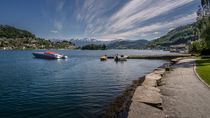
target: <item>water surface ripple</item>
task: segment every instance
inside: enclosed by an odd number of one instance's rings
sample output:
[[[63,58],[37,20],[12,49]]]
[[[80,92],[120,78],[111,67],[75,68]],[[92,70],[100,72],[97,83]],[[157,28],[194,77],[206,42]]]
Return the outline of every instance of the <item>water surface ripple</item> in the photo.
[[[114,60],[110,60],[102,62],[99,60],[99,56],[106,55],[123,54],[166,54],[170,52],[157,51],[127,50],[90,51],[86,51],[76,50],[72,51],[66,50],[57,50],[57,52],[64,54],[70,57],[68,60],[46,60],[33,58],[32,53],[33,51],[0,51],[0,117],[3,118],[97,118],[101,116],[107,105],[109,103],[117,96],[130,84],[139,77],[144,75],[150,72],[157,67],[167,61],[159,60],[132,59],[122,63],[115,63]]]

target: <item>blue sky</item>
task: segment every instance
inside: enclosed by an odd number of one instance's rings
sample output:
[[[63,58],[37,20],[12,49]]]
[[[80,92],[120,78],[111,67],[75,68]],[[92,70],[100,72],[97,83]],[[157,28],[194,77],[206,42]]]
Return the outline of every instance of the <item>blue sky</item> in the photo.
[[[124,39],[129,39],[133,40],[138,39],[144,39],[151,40],[164,35],[169,31],[179,26],[191,23],[196,21],[196,12],[200,3],[200,0],[0,0],[0,24],[5,25],[10,25],[19,28],[28,30],[35,34],[36,36],[49,39],[56,38],[62,39],[79,38],[95,38],[101,40]]]

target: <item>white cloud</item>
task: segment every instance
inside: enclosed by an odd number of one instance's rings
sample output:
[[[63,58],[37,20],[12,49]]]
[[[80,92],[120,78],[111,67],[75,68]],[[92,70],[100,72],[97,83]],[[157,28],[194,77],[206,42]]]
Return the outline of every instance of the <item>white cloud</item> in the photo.
[[[138,27],[138,25],[148,20],[165,13],[169,12],[169,11],[178,7],[186,4],[193,1],[194,0],[172,0],[174,1],[168,0],[155,0],[157,1],[151,0],[142,0],[140,3],[139,0],[132,0],[119,11],[110,18],[106,26],[105,27],[105,32],[109,33],[112,32],[117,32],[125,30],[125,29],[128,30]]]
[[[63,28],[63,26],[66,20],[67,16],[67,12],[68,12],[66,8],[63,6],[69,1],[61,0],[47,0],[46,2],[46,6],[43,11],[45,13],[43,13],[45,16],[54,27],[56,30],[61,31]]]
[[[59,2],[57,4],[56,10],[57,12],[61,12],[64,6],[64,0],[59,0]]]
[[[83,36],[94,37],[101,39],[111,39],[120,38],[125,39],[128,37],[147,37],[150,35],[154,35],[154,37],[158,36],[165,33],[161,31],[164,30],[165,31],[178,26],[187,24],[195,21],[196,15],[195,13],[189,15],[190,11],[188,12],[178,12],[174,16],[169,12],[174,12],[178,8],[185,8],[187,4],[198,0],[127,0],[127,3],[125,3],[120,0],[86,0],[84,1],[75,1],[79,3],[74,6],[75,8],[73,11],[73,17],[76,19],[71,19],[71,22],[75,20],[76,23],[72,25],[78,25],[84,32]],[[55,13],[56,13],[55,17],[51,17],[53,25],[57,31],[61,32],[61,31],[65,25],[64,23],[68,20],[66,15],[70,14],[67,8],[67,1],[61,0],[55,0],[54,7]],[[191,9],[191,13],[193,12]]]
[[[52,32],[50,33],[58,34],[60,32],[56,30],[53,30],[49,32]]]
[[[140,36],[145,37],[149,35],[145,33],[144,34],[143,32]]]
[[[101,27],[104,27],[107,22],[109,18],[105,15],[103,14],[105,14],[117,6],[117,5],[122,2],[119,0],[85,0],[83,6],[78,8],[76,11],[76,15],[75,17],[78,22],[82,22],[86,24],[85,32],[88,34],[94,34],[99,31],[101,31]],[[104,30],[103,28],[102,30]]]
[[[195,13],[185,16],[182,17],[169,22],[165,21],[166,22],[160,22],[150,25],[142,27],[136,29],[130,30],[126,32],[118,33],[114,33],[107,35],[100,35],[104,38],[111,38],[111,37],[115,38],[120,37],[122,38],[130,36],[136,36],[140,34],[140,33],[142,34],[155,31],[166,29],[172,27],[183,25],[189,23],[194,22],[196,18],[196,13]]]
[[[153,34],[157,35],[161,33],[158,32],[154,32]]]
[[[164,15],[177,8],[193,2],[195,0],[144,0],[138,1],[140,0],[134,0],[130,1],[127,3],[120,9],[110,17],[104,16],[102,15],[104,14],[108,11],[116,6],[119,2],[115,2],[111,4],[113,0],[108,0],[104,1],[98,0],[86,0],[82,9],[78,12],[77,17],[78,20],[83,20],[86,24],[87,26],[85,30],[86,34],[90,34],[99,38],[105,38],[103,39],[112,38],[110,39],[117,38],[125,38],[129,36],[144,36],[150,32],[155,32],[155,35],[159,34],[159,30],[161,29],[173,27],[178,27],[173,24],[177,24],[179,27],[179,24],[174,21],[169,22],[167,20],[159,22],[152,21],[155,23],[153,24],[144,24],[144,22],[155,18],[161,15]],[[193,17],[189,23],[193,21],[194,17],[193,15]],[[179,17],[184,15],[182,14],[177,14],[179,15]],[[106,9],[109,8],[111,9]],[[182,24],[184,23],[179,23]]]
[[[176,29],[174,28],[170,28],[169,31]]]
[[[63,27],[63,23],[59,21],[55,20],[57,21],[54,21],[54,27],[58,30],[60,31],[60,29],[61,31]]]

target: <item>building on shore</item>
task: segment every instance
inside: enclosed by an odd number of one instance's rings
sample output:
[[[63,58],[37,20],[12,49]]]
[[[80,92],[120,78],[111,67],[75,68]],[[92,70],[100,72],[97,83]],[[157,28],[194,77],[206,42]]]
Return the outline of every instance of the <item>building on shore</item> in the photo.
[[[188,50],[187,46],[185,45],[187,44],[181,44],[177,45],[171,45],[170,47],[170,51],[173,52],[187,52]]]

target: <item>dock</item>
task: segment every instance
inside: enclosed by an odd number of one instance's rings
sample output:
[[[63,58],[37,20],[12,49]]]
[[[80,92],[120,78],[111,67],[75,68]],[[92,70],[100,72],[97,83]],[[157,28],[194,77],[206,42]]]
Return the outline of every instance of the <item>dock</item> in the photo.
[[[128,59],[173,59],[183,57],[189,57],[192,55],[188,54],[171,54],[169,55],[130,55],[129,54]],[[115,56],[109,56],[106,58],[111,59],[115,58],[113,57]]]

